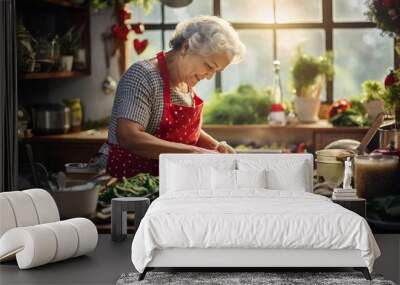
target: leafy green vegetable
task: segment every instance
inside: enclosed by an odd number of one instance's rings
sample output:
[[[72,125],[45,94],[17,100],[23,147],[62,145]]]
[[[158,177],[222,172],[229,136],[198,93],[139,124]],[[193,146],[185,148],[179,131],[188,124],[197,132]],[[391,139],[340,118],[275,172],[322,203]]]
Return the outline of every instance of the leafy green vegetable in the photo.
[[[366,110],[361,98],[358,96],[354,96],[349,99],[349,100],[351,104],[351,109],[358,113],[359,114],[363,116],[366,116],[367,114]]]
[[[335,126],[362,126],[366,124],[367,123],[367,119],[361,114],[355,110],[353,109],[349,109],[343,112],[342,112],[335,116],[330,119],[330,122]]]
[[[128,178],[123,177],[122,181],[113,184],[107,187],[104,191],[99,193],[99,200],[100,200],[106,203],[111,203],[111,198],[122,197],[147,197],[152,200],[158,197],[159,187],[159,176],[153,176],[147,173],[140,173],[135,176]]]
[[[259,90],[250,85],[240,85],[238,88],[226,93],[215,92],[205,105],[204,117],[204,123],[209,124],[227,124],[231,125],[236,124],[249,124],[266,123],[272,105],[271,92],[270,90]]]

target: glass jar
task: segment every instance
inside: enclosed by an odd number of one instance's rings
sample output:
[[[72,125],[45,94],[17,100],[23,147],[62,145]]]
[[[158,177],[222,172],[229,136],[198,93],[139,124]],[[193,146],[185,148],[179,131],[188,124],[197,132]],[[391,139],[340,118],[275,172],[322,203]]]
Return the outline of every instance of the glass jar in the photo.
[[[355,164],[355,187],[357,191],[357,196],[361,198],[370,198],[394,194],[399,194],[399,190],[397,189],[398,183],[399,170],[398,166],[399,158],[398,156],[376,154],[374,155],[362,155],[356,156],[354,160]]]
[[[396,150],[400,148],[399,144],[400,132],[396,129],[384,130],[386,129],[379,129],[379,148],[381,149]]]
[[[82,120],[83,118],[83,113],[80,98],[73,98],[75,99],[68,100],[64,100],[64,104],[70,108],[71,118],[71,132],[77,132],[81,131]]]

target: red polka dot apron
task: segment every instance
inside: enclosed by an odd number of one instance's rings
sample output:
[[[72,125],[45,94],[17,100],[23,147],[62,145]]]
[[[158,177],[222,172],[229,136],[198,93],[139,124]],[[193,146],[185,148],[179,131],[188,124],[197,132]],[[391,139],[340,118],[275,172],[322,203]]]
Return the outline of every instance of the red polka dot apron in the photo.
[[[199,139],[202,122],[203,100],[194,93],[194,107],[176,105],[171,103],[170,92],[170,83],[168,71],[165,61],[164,52],[157,53],[157,58],[160,71],[164,84],[164,108],[162,117],[159,128],[154,135],[159,138],[168,141],[186,144],[195,145]],[[134,176],[139,173],[149,173],[153,175],[158,175],[159,169],[159,162],[155,159],[147,159],[131,153],[117,144],[109,144],[109,152],[107,164],[107,172],[111,175],[118,178]]]

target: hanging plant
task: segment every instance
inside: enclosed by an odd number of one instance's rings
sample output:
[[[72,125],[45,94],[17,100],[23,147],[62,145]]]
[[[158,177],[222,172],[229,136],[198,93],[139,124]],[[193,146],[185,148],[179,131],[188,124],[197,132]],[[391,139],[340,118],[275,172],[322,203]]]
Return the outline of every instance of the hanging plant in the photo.
[[[145,12],[151,12],[153,4],[154,3],[159,1],[157,0],[91,0],[91,5],[94,9],[99,10],[114,7],[122,7],[126,4],[133,4],[144,8]]]
[[[382,30],[383,33],[387,34],[392,37],[400,36],[400,0],[368,0],[367,3],[369,10],[366,14],[372,22],[376,23],[377,27]]]

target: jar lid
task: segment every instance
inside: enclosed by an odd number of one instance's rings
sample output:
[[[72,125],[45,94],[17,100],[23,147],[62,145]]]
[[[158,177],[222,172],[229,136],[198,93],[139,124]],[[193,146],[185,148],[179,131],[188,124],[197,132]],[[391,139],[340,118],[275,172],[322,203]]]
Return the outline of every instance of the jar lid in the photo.
[[[354,158],[357,160],[372,161],[376,162],[391,161],[398,161],[399,159],[399,157],[394,155],[385,155],[378,153],[373,153],[369,155],[358,155]]]

